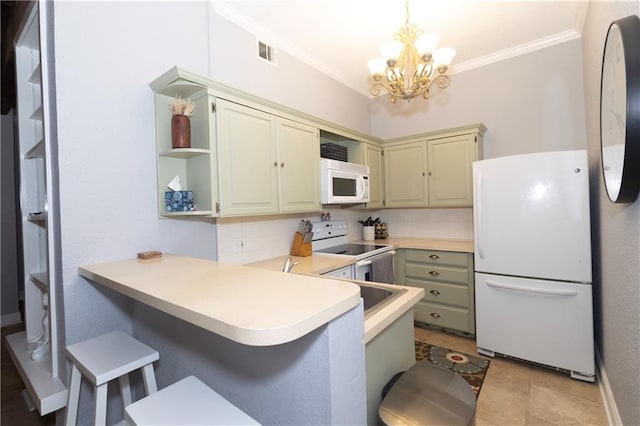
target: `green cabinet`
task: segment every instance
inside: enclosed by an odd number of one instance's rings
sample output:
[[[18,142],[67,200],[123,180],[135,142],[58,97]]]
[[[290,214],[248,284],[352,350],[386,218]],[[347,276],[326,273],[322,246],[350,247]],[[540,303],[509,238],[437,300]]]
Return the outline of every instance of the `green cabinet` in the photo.
[[[317,127],[280,116],[277,111],[248,100],[239,97],[229,89],[178,70],[173,70],[150,84],[154,91],[156,128],[158,213],[161,217],[204,216],[212,217],[245,216],[268,214],[314,212],[321,210],[319,131]],[[192,101],[196,107],[190,118],[191,144],[189,148],[173,149],[171,141],[171,104],[177,96]],[[177,175],[183,190],[193,191],[196,211],[167,212],[165,201],[167,186]]]
[[[414,306],[414,319],[419,322],[475,335],[474,265],[472,253],[453,252],[436,250],[406,249],[399,249],[396,258],[396,284],[423,288],[425,292],[423,299]]]
[[[385,192],[386,207],[426,207],[428,199],[428,190],[426,177],[427,167],[427,151],[425,142],[416,142],[394,146],[384,148]]]
[[[472,134],[459,135],[428,141],[427,145],[429,202],[429,207],[440,207],[471,206],[473,202],[472,169],[472,162],[479,159],[477,148],[477,136]]]
[[[367,208],[384,208],[384,168],[383,151],[380,146],[366,143],[364,143],[364,164],[369,167],[369,191],[370,199],[368,203],[366,204]]]
[[[321,208],[320,199],[319,140],[318,129],[304,124],[289,120],[255,109],[218,98],[217,103],[220,194],[220,216],[239,216],[317,211]]]
[[[472,207],[472,162],[482,158],[482,136],[485,130],[482,124],[473,126],[389,141],[384,144],[385,205],[392,208],[423,207]]]

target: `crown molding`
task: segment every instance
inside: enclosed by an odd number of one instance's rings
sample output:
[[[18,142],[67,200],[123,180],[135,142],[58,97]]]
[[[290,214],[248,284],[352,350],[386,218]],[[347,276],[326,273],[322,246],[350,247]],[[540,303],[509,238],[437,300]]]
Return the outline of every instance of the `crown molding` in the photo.
[[[490,65],[499,62],[546,48],[569,41],[580,38],[580,34],[572,29],[527,43],[516,46],[475,59],[456,64],[451,67],[451,74],[460,73],[484,66]]]

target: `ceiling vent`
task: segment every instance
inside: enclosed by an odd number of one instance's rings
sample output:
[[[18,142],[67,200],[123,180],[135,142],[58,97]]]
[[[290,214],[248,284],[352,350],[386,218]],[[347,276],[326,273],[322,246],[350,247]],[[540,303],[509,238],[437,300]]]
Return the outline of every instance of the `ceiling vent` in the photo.
[[[277,52],[275,47],[269,45],[263,42],[258,40],[257,45],[258,57],[263,60],[273,65],[277,65]]]

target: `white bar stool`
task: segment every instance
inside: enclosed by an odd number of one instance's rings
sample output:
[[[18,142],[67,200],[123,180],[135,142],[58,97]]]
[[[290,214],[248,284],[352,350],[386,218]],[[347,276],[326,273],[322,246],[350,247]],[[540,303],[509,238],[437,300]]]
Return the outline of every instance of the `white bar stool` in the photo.
[[[163,425],[260,425],[255,420],[225,399],[194,376],[189,376],[161,390],[130,405],[125,408],[125,421],[127,425],[152,425],[156,426]]]
[[[128,373],[141,368],[147,395],[157,392],[157,387],[152,363],[160,358],[157,351],[123,332],[118,330],[68,346],[65,353],[72,364],[72,371],[65,416],[65,426],[74,426],[76,423],[82,374],[94,385],[94,424],[103,426],[106,422],[107,391],[108,383],[115,379],[119,379],[120,388],[124,406],[130,405],[132,401]]]

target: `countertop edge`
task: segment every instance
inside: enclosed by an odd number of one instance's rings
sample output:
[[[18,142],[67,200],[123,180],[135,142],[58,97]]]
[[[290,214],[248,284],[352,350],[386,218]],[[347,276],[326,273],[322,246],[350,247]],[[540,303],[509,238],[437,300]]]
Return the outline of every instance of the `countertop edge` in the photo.
[[[89,269],[92,265],[83,265],[78,267],[78,274],[87,279],[168,314],[239,343],[254,346],[272,346],[291,342],[326,324],[360,304],[360,295],[358,286],[353,283],[343,283],[354,287],[351,295],[342,297],[335,303],[327,304],[326,308],[296,322],[277,328],[258,328],[252,329],[231,324],[217,318],[212,317],[137,289],[94,272]],[[320,279],[327,278],[314,277]]]

